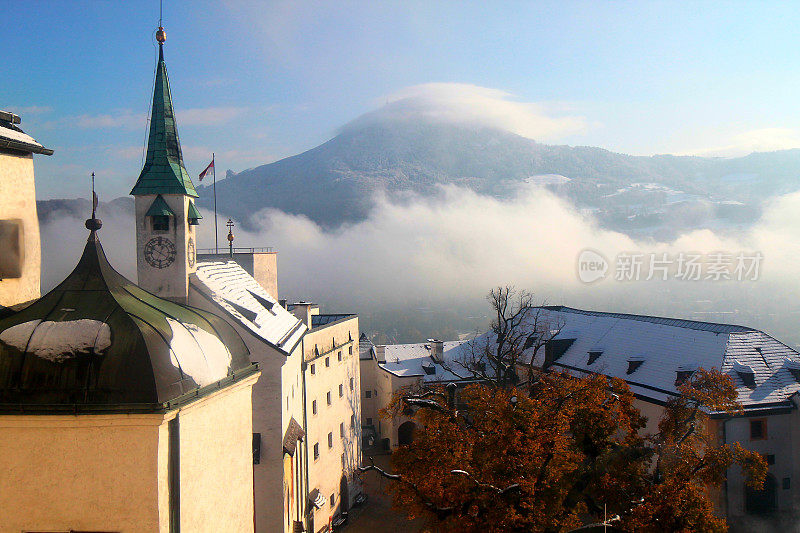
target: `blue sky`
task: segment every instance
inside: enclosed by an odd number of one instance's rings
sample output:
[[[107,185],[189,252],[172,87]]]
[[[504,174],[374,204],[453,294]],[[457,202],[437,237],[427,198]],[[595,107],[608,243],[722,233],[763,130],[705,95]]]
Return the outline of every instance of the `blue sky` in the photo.
[[[688,153],[730,156],[750,151],[800,147],[800,48],[797,44],[798,8],[786,3],[563,2],[178,2],[165,0],[164,23],[168,36],[165,52],[187,168],[195,177],[216,151],[219,174],[228,168],[238,171],[311,148],[333,136],[340,125],[401,96],[435,93],[436,104],[458,99],[458,113],[470,106],[544,142],[593,145],[633,154]],[[97,171],[100,194],[106,199],[127,194],[140,169],[155,59],[154,33],[158,18],[158,2],[3,2],[3,13],[10,22],[0,36],[6,55],[4,65],[8,76],[0,89],[0,107],[20,112],[25,130],[56,152],[54,156],[36,158],[38,195],[42,198],[85,196],[89,172]]]

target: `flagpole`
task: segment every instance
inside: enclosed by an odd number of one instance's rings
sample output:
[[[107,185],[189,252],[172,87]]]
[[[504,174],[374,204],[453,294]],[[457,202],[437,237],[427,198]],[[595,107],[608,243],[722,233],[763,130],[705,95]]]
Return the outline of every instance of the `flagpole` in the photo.
[[[213,183],[214,207],[215,240],[215,253],[218,253],[218,240],[217,217],[217,201],[215,183],[216,185],[215,164],[215,156],[212,151],[212,161]]]

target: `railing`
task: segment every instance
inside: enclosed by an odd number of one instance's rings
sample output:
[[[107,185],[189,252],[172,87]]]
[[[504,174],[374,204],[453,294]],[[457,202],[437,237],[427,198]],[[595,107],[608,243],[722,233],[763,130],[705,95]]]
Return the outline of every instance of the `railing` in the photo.
[[[274,253],[274,248],[272,247],[233,247],[233,253]],[[219,248],[202,248],[197,250],[197,254],[217,254],[221,255],[230,253],[230,248],[226,247],[221,247]]]

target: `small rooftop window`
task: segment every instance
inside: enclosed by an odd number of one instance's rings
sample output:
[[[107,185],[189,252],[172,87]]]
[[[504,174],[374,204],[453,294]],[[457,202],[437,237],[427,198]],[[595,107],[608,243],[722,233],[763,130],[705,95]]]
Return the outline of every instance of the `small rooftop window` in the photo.
[[[753,389],[756,387],[754,372],[750,366],[734,361],[733,364],[733,368],[734,370],[743,382],[746,387]]]
[[[676,375],[675,385],[676,387],[684,383],[691,378],[691,377],[697,369],[697,366],[692,364],[684,364],[679,366],[677,370]]]
[[[436,372],[436,368],[434,364],[426,362],[422,364],[422,367],[424,371],[427,375],[434,375]]]
[[[526,339],[525,343],[523,347],[523,350],[531,348],[534,346],[537,339],[537,337],[535,333],[531,333]]]
[[[604,351],[598,350],[593,350],[588,352],[589,355],[588,362],[589,365],[593,364],[598,358],[602,356],[603,352]]]
[[[796,381],[800,382],[800,361],[787,358],[785,361],[785,365],[792,375]]]
[[[627,363],[628,361],[628,368],[626,372],[629,375],[633,373],[644,363],[646,359],[641,356],[633,356],[628,358]]]

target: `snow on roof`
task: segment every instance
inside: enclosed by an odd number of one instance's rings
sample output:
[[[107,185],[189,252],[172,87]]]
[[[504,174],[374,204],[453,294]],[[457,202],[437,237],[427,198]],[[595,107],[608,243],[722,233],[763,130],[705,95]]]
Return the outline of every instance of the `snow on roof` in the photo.
[[[368,360],[372,358],[374,347],[374,345],[371,340],[362,333],[362,334],[359,340],[359,360]]]
[[[627,381],[635,393],[661,401],[677,394],[676,381],[678,371],[691,371],[700,367],[707,369],[716,368],[729,375],[736,386],[740,402],[747,408],[758,408],[785,401],[800,388],[786,360],[800,361],[798,352],[760,331],[740,326],[636,315],[587,311],[561,307],[543,307],[542,311],[548,313],[547,319],[563,324],[561,338],[566,338],[563,332],[568,331],[575,340],[554,363],[556,367],[580,373],[593,372],[620,377]],[[748,368],[753,371],[755,387],[748,387],[741,375]],[[647,360],[628,375],[629,361],[642,357]],[[602,346],[602,354],[589,364],[589,351],[595,351],[597,346]],[[544,364],[544,350],[540,350],[535,356],[536,365]]]
[[[448,341],[443,343],[443,357],[445,362],[455,373],[446,370],[441,364],[437,363],[431,358],[430,343],[399,344],[383,346],[384,351],[385,363],[379,363],[379,367],[399,377],[406,377],[421,376],[426,382],[443,381],[454,381],[472,377],[467,371],[462,369],[456,362],[463,352],[463,346],[468,341]],[[433,373],[426,372],[424,365],[429,367],[433,364]]]
[[[284,308],[273,298],[269,295],[263,287],[235,261],[208,260],[197,262],[196,276],[192,276],[192,285],[224,309],[230,316],[256,336],[288,354],[292,351],[307,329],[304,323]]]

